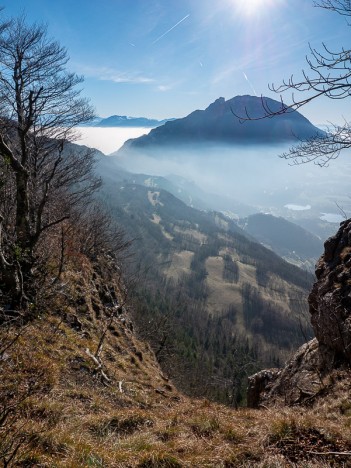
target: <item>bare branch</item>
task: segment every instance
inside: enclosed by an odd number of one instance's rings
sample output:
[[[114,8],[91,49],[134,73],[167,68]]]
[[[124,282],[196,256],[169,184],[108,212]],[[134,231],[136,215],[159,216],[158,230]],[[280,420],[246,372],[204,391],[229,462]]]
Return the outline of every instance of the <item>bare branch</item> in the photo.
[[[310,53],[306,60],[308,71],[302,69],[302,77],[298,80],[292,75],[277,86],[273,84],[269,86],[270,90],[280,95],[280,105],[276,108],[271,108],[267,99],[261,96],[262,114],[250,116],[246,108],[243,115],[236,115],[242,123],[246,120],[259,120],[278,116],[296,111],[313,101],[323,96],[333,100],[339,100],[351,97],[351,49],[342,48],[337,51],[332,50],[323,42],[321,52],[309,45]],[[326,132],[322,132],[293,146],[288,152],[281,155],[281,157],[288,160],[293,165],[313,162],[322,167],[328,166],[330,162],[338,157],[341,151],[351,147],[351,123],[345,122],[342,126],[334,125]],[[332,11],[344,16],[351,16],[351,0],[322,0],[315,2],[315,6]],[[283,96],[285,92],[290,92],[290,104],[283,103]],[[296,97],[301,92],[301,99]]]

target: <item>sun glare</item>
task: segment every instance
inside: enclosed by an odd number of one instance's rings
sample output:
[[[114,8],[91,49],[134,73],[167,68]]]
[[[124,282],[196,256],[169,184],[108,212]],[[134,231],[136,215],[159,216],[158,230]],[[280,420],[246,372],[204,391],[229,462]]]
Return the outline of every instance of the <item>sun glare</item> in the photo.
[[[261,15],[267,13],[274,5],[279,0],[231,0],[231,3],[233,3],[237,10],[242,14],[249,16]]]

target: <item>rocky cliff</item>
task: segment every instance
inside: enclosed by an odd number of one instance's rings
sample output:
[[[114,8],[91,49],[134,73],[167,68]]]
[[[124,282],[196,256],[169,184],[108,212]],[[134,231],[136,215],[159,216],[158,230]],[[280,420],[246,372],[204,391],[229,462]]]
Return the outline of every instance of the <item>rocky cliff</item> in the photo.
[[[338,233],[326,241],[324,245],[324,253],[316,265],[316,280],[308,299],[312,325],[316,337],[304,345],[299,349],[283,370],[273,369],[260,372],[249,378],[248,399],[248,406],[256,407],[274,402],[282,402],[289,405],[312,402],[322,394],[330,393],[334,383],[347,373],[351,359],[351,219],[341,223]]]

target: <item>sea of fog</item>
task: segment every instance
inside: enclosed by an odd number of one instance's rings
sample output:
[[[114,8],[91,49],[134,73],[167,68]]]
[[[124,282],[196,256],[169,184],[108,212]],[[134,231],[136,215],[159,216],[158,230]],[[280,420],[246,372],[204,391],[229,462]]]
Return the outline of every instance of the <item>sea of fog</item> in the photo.
[[[322,168],[312,163],[293,167],[285,160],[278,157],[287,150],[287,146],[278,145],[214,146],[205,145],[201,147],[185,148],[177,145],[169,150],[161,149],[152,153],[117,154],[116,161],[125,169],[132,172],[163,176],[174,174],[193,181],[205,191],[230,198],[251,205],[258,210],[295,219],[310,217],[330,222],[340,222],[342,213],[339,207],[351,216],[351,153],[344,153],[328,167]],[[134,138],[149,132],[150,128],[94,128],[86,127],[81,129],[81,138],[79,143],[96,148],[107,154],[115,153],[128,138]]]
[[[100,150],[102,152],[107,155],[116,151],[129,139],[138,137],[149,132],[151,128],[137,127],[128,128],[120,127],[79,127],[78,130],[80,137],[77,141],[77,143],[83,145]]]

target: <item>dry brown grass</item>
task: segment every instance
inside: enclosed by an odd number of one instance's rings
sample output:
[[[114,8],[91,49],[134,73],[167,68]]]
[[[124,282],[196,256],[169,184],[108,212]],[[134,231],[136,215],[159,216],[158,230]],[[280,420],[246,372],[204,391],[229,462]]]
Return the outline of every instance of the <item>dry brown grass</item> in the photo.
[[[29,376],[41,376],[43,387],[20,406],[16,427],[21,428],[25,439],[18,466],[71,467],[227,467],[341,466],[349,461],[348,456],[320,455],[312,452],[343,452],[349,450],[351,433],[351,403],[348,398],[349,386],[344,388],[343,398],[326,400],[314,408],[277,408],[257,410],[241,409],[237,411],[205,400],[192,400],[181,395],[174,389],[170,390],[148,350],[144,349],[143,358],[136,369],[130,358],[134,346],[142,347],[131,334],[120,332],[120,339],[110,335],[104,352],[114,354],[115,360],[106,361],[105,370],[111,379],[110,386],[103,385],[94,371],[94,365],[85,354],[86,346],[94,347],[94,339],[88,339],[62,323],[58,331],[52,338],[52,330],[57,329],[58,318],[48,317],[40,322],[33,323],[9,354],[14,378],[25,380]],[[118,383],[123,379],[123,393],[119,392]],[[118,341],[119,351],[113,353]]]
[[[69,305],[58,302],[54,313],[48,313],[34,320],[23,334],[9,349],[0,361],[0,395],[3,403],[5,395],[10,405],[17,402],[14,408],[15,417],[7,427],[7,435],[0,426],[1,435],[22,442],[13,466],[31,467],[134,467],[147,468],[212,467],[217,468],[242,467],[277,467],[300,466],[309,467],[350,466],[351,458],[347,455],[335,455],[325,452],[348,452],[351,448],[351,380],[349,374],[332,376],[334,392],[310,408],[276,408],[257,410],[242,409],[236,410],[204,400],[195,400],[182,396],[162,374],[148,346],[136,340],[127,321],[116,318],[108,331],[100,357],[108,382],[103,379],[96,365],[86,351],[94,353],[97,348],[105,318],[96,289],[92,284],[93,269],[86,268],[83,276],[71,272],[65,276],[72,299]],[[7,331],[0,329],[0,340],[8,339],[17,332],[14,328]]]
[[[175,252],[172,256],[171,263],[169,267],[166,272],[167,276],[172,278],[176,280],[180,278],[181,274],[190,272],[190,267],[193,256],[194,256],[194,252],[184,250],[180,252]]]

